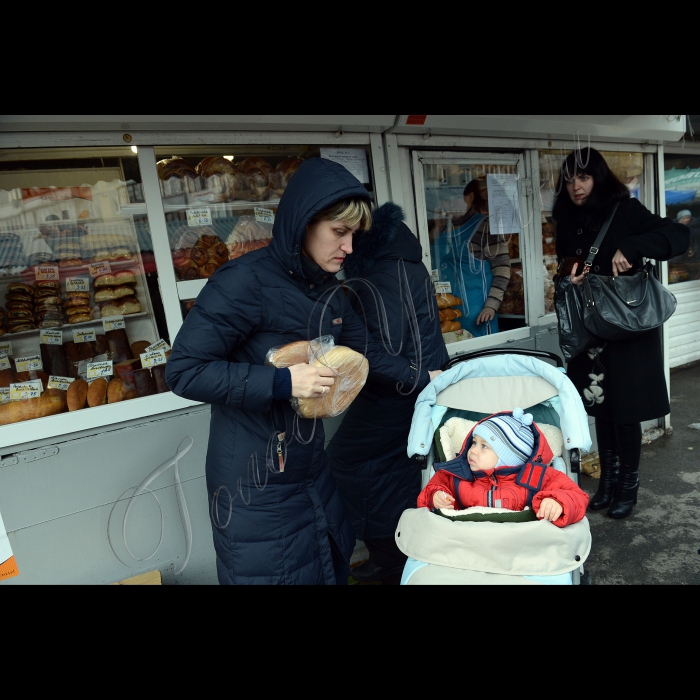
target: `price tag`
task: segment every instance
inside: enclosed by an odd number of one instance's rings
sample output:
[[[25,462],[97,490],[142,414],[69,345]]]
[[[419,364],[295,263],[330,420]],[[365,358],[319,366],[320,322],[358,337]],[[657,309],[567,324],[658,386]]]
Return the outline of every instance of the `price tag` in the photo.
[[[0,403],[4,403],[10,401],[11,397],[10,396],[10,388],[8,387],[6,388],[0,388]]]
[[[20,358],[15,358],[15,361],[17,372],[24,372],[34,370],[43,370],[43,364],[40,355],[33,355]]]
[[[39,398],[43,390],[43,386],[41,380],[32,380],[32,381],[10,384],[10,396],[11,400],[18,400],[34,398]]]
[[[435,269],[434,268],[431,272],[431,279],[434,284],[437,284],[439,281],[439,270]]]
[[[40,344],[47,344],[62,345],[62,331],[48,330],[42,330],[40,334]]]
[[[122,329],[126,328],[125,327],[124,317],[120,315],[117,315],[102,319],[103,327],[105,332],[112,330]]]
[[[12,344],[9,340],[5,342],[0,342],[0,354],[5,353],[10,356],[13,354],[12,351]]]
[[[73,338],[75,343],[93,342],[96,340],[96,336],[94,330],[73,330]]]
[[[100,362],[87,363],[87,370],[86,374],[88,378],[92,378],[112,376],[113,374],[113,361],[102,361]]]
[[[89,272],[92,278],[96,277],[103,274],[111,273],[111,269],[109,261],[99,261],[101,262],[90,263],[88,266]]]
[[[1,354],[0,357],[0,370],[7,369],[11,369],[11,364],[9,358],[6,354]]]
[[[439,282],[435,284],[435,290],[436,294],[452,294],[451,286],[451,282]]]
[[[85,292],[89,291],[89,278],[83,277],[68,277],[66,280],[66,292],[77,291],[81,291]]]
[[[200,207],[196,208],[188,209],[187,213],[188,227],[194,227],[204,225],[211,225],[212,221],[211,212],[209,207]]]
[[[272,224],[274,223],[275,215],[273,210],[265,208],[259,207],[254,207],[255,218],[257,222]]]
[[[59,269],[57,265],[52,265],[37,265],[35,268],[35,280],[59,280]]]
[[[140,356],[143,368],[152,367],[162,364],[165,364],[167,360],[164,350],[158,350],[151,352],[147,352],[140,354]]]
[[[49,388],[53,388],[63,390],[67,390],[70,385],[75,379],[69,377],[55,376],[51,375],[49,378],[47,386]]]
[[[159,350],[167,351],[171,349],[169,345],[163,340],[161,339],[148,346],[145,350],[146,353],[151,352]]]

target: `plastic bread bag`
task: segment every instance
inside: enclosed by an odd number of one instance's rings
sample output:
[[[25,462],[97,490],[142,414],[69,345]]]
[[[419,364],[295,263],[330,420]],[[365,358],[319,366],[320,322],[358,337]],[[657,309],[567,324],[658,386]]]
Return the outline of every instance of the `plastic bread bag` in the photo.
[[[260,248],[266,247],[270,242],[272,238],[272,224],[264,222],[258,221],[255,216],[244,215],[240,217],[226,240],[226,244],[229,254],[229,259],[233,260],[247,253]]]
[[[297,414],[304,418],[328,418],[336,416],[345,411],[359,393],[366,381],[369,367],[368,362],[363,355],[345,346],[336,346],[333,337],[329,335],[317,338],[311,341],[301,341],[270,349],[267,354],[266,364],[278,367],[286,367],[304,362],[317,366],[331,367],[336,374],[334,383],[325,395],[314,398],[303,398],[291,397],[290,402]]]
[[[298,341],[271,348],[266,355],[265,364],[281,368],[289,367],[295,364],[307,364],[313,361],[319,354],[321,355],[330,350],[334,347],[335,343],[333,336],[327,335],[315,339],[311,341]]]

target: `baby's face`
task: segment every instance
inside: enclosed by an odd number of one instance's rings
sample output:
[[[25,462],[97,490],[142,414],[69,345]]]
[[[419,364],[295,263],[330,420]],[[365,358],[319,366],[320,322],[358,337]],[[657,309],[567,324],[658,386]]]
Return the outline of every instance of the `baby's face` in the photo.
[[[468,451],[468,461],[472,470],[478,470],[488,472],[494,469],[498,461],[498,456],[483,438],[477,435],[473,437],[473,441],[471,446]]]

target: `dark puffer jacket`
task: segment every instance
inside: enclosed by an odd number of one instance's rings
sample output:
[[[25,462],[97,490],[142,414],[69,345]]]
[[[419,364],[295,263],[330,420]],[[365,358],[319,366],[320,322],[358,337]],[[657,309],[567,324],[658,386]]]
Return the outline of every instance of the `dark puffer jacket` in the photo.
[[[414,508],[420,489],[421,475],[419,462],[407,456],[407,442],[415,401],[419,392],[369,380],[350,408],[327,448],[327,455],[350,513],[356,537],[361,540],[393,538],[401,513],[407,508]],[[385,344],[393,352],[429,370],[443,369],[449,358],[442,336],[432,282],[423,261],[421,244],[403,221],[403,212],[396,204],[388,203],[374,211],[372,231],[354,242],[354,252],[346,262],[345,271],[356,312],[364,319],[374,339]],[[386,315],[386,328],[382,324],[382,306],[376,300],[381,299]]]
[[[209,279],[176,337],[167,366],[167,384],[177,395],[212,404],[206,471],[219,579],[222,584],[324,584],[347,583],[349,560],[356,540],[325,456],[323,421],[299,419],[287,400],[273,401],[274,367],[264,366],[268,349],[319,335],[332,335],[337,343],[367,354],[371,376],[394,383],[398,380],[422,389],[429,381],[425,368],[418,376],[405,358],[389,356],[377,343],[366,346],[367,332],[334,276],[313,265],[301,266],[302,244],[308,222],[316,212],[345,197],[369,195],[363,185],[342,166],[319,157],[306,160],[293,176],[278,206],[271,245],[225,264]],[[284,471],[279,471],[277,444],[283,448]]]

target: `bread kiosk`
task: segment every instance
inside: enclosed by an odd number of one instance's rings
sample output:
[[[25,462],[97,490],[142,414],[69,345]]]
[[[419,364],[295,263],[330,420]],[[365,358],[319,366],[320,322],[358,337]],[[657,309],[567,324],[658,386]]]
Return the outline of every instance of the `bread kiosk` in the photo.
[[[403,206],[409,227],[419,236],[438,293],[451,295],[431,247],[431,223],[437,216],[449,221],[458,213],[464,184],[475,178],[485,181],[492,211],[508,211],[497,220],[508,240],[511,278],[500,309],[498,333],[475,338],[461,328],[454,310],[444,336],[452,357],[483,347],[558,349],[551,297],[554,238],[550,214],[558,164],[578,139],[599,148],[647,206],[663,213],[659,167],[665,142],[677,142],[685,131],[685,116],[603,117],[371,115],[367,116],[86,116],[6,115],[0,117],[0,575],[2,584],[69,583],[108,584],[157,568],[165,584],[217,582],[203,468],[209,431],[209,406],[175,397],[163,380],[171,343],[202,288],[222,263],[270,243],[277,204],[290,178],[304,158],[319,156],[340,161],[364,183],[378,206],[389,199]],[[343,418],[326,420],[327,439]]]

